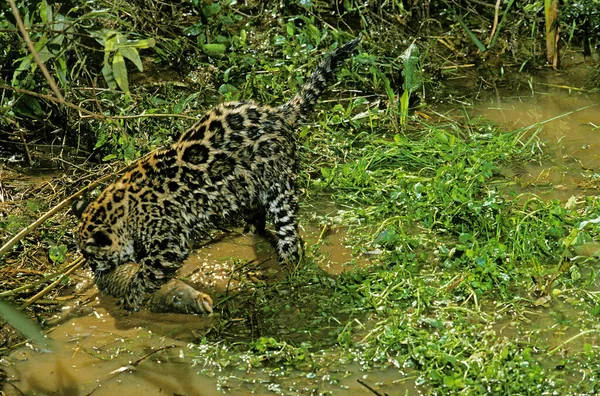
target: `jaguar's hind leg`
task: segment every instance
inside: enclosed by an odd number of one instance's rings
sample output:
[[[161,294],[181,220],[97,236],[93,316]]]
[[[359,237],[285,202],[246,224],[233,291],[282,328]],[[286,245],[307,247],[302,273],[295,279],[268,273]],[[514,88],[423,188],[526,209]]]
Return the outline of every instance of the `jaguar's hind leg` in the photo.
[[[300,239],[298,233],[298,222],[297,218],[298,204],[296,189],[292,181],[288,181],[281,183],[274,183],[269,191],[268,197],[268,201],[265,205],[275,227],[276,243],[276,247],[280,263],[283,264],[294,264],[298,262],[299,258],[299,245]]]
[[[250,227],[253,227],[253,232],[259,235],[265,236],[267,235],[266,226],[266,210],[262,207],[253,211],[245,217],[246,225],[244,232],[250,231]]]

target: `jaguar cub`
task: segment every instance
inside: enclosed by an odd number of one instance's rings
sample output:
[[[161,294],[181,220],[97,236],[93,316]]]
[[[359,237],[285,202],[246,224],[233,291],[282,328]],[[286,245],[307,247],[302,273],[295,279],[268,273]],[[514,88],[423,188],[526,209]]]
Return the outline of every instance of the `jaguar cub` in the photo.
[[[336,49],[322,60],[294,98],[279,107],[269,107],[247,102],[223,103],[206,114],[173,145],[139,160],[134,168],[108,187],[88,206],[82,201],[73,204],[73,212],[81,218],[76,232],[79,248],[87,259],[100,289],[121,299],[124,309],[138,310],[146,298],[171,279],[189,253],[185,242],[193,231],[209,231],[242,218],[260,233],[264,231],[266,219],[270,219],[274,225],[278,258],[282,264],[298,262],[299,256],[299,238],[297,228],[298,194],[297,187],[296,128],[304,122],[337,66],[350,56],[360,42],[360,37]],[[137,263],[135,271],[118,271],[118,267],[131,262]],[[203,294],[201,305],[210,312],[212,300]],[[119,273],[129,273],[125,278]]]

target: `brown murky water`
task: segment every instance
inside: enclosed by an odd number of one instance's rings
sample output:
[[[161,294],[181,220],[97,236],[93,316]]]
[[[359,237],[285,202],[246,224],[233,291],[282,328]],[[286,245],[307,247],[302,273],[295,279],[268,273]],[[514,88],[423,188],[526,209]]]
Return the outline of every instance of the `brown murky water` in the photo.
[[[130,315],[116,307],[116,300],[99,292],[89,279],[89,273],[80,273],[75,278],[82,279],[77,288],[80,292],[79,300],[86,303],[77,307],[65,307],[65,314],[54,319],[57,324],[48,335],[53,341],[54,351],[42,351],[30,346],[20,348],[9,356],[8,379],[5,388],[6,395],[114,395],[118,392],[129,395],[165,394],[170,395],[213,395],[222,394],[218,379],[200,373],[201,367],[193,367],[192,360],[199,352],[188,348],[188,343],[197,340],[209,331],[214,317],[178,314],[157,314],[144,310]],[[218,236],[214,242],[202,248],[190,257],[177,274],[194,284],[203,285],[201,290],[216,296],[238,286],[232,276],[236,256],[261,263],[260,269],[249,276],[261,278],[281,278],[284,274],[279,270],[272,247],[261,237],[234,232]],[[322,238],[320,252],[323,268],[334,275],[356,266],[369,264],[366,259],[353,259],[349,249],[344,247],[346,235],[345,229],[337,228],[326,231],[310,226],[303,236],[307,243],[315,243]],[[320,378],[323,390],[342,390],[355,394],[370,394],[368,390],[358,383],[357,379],[373,378],[374,382],[390,382],[398,377],[379,372],[371,374],[362,373],[356,367],[347,373],[339,383],[330,384]],[[258,394],[243,379],[239,389],[227,389],[230,394]],[[247,373],[235,373],[242,379]],[[256,382],[258,378],[249,378],[249,383]],[[316,380],[307,378],[307,384]]]
[[[217,378],[202,374],[202,368],[193,366],[191,362],[197,350],[188,349],[188,343],[199,339],[210,329],[212,318],[177,314],[157,314],[144,311],[130,315],[115,307],[114,300],[98,293],[85,274],[81,274],[83,295],[80,300],[85,302],[77,314],[67,316],[48,334],[55,344],[55,351],[51,353],[24,347],[9,355],[8,382],[4,389],[8,395],[114,395],[120,393],[124,395],[218,395],[225,391],[230,394],[300,394],[274,388],[272,392],[252,385],[257,379],[238,372],[240,387],[223,389]],[[600,104],[600,96],[543,85],[534,85],[536,92],[519,96],[491,99],[469,110],[471,116],[479,115],[500,124],[508,130],[540,124],[539,135],[554,155],[550,164],[529,164],[519,169],[508,169],[519,176],[519,184],[513,187],[518,192],[532,192],[547,198],[566,198],[599,188],[597,178],[590,170],[600,168]],[[268,242],[258,237],[234,233],[224,235],[192,256],[180,271],[180,276],[205,288],[201,290],[214,296],[236,285],[232,277],[235,267],[233,258],[255,259],[262,265],[255,277],[271,279],[282,277]],[[371,373],[363,373],[355,365],[349,365],[346,372],[336,384],[324,378],[317,379],[298,376],[295,380],[295,389],[302,389],[303,380],[311,390],[317,385],[320,391],[351,395],[370,395],[374,394],[356,381],[360,379],[391,395],[419,393],[410,377],[401,379],[397,369]],[[346,243],[346,231],[342,228],[322,229],[316,227],[307,229],[303,238],[310,244],[322,241],[319,252],[321,268],[333,275],[369,263],[366,258],[353,257]],[[499,336],[507,336],[536,328],[546,332],[550,340],[570,337],[571,333],[562,334],[555,329],[551,315],[532,311],[531,317],[496,324]],[[554,86],[565,84],[560,79],[549,83]],[[568,313],[568,303],[564,309]]]
[[[568,82],[561,76],[551,82],[534,85],[535,90],[525,94],[501,98],[495,97],[468,112],[473,115],[479,115],[498,124],[505,130],[513,130],[530,127],[529,135],[539,130],[538,135],[545,146],[544,151],[551,154],[552,160],[548,163],[529,163],[518,169],[509,169],[508,172],[514,172],[519,178],[518,192],[533,192],[546,199],[553,198],[565,200],[574,195],[589,194],[599,190],[600,184],[596,170],[600,169],[600,95],[567,89]]]

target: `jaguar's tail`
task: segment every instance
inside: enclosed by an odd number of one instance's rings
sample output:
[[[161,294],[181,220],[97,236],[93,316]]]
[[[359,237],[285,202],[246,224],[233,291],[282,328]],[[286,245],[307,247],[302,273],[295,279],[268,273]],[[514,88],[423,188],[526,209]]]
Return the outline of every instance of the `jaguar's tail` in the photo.
[[[361,36],[343,45],[332,52],[323,60],[319,64],[297,94],[291,100],[280,107],[282,111],[286,114],[286,118],[291,125],[297,125],[303,122],[315,105],[318,98],[327,86],[328,81],[332,78],[336,68],[348,58],[356,48],[361,40]]]

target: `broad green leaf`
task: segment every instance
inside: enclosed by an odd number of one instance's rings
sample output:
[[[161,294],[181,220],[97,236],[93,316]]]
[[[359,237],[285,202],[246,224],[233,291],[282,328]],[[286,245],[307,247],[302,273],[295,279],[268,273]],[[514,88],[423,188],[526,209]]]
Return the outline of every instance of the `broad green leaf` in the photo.
[[[238,88],[230,84],[223,84],[218,88],[219,93],[223,94],[232,93],[238,91]]]
[[[318,44],[321,40],[321,33],[319,29],[315,26],[311,24],[310,23],[307,27],[308,33],[312,41],[313,41]]]
[[[14,328],[23,334],[23,336],[41,346],[45,348],[51,348],[50,340],[46,339],[37,325],[13,307],[4,301],[0,301],[0,316]]]
[[[141,49],[150,48],[155,46],[156,42],[154,38],[150,38],[148,39],[134,40],[120,41],[119,46],[120,48],[125,47],[139,48]]]
[[[116,52],[113,58],[112,66],[114,78],[119,87],[126,93],[128,94],[129,90],[127,70],[123,56],[120,52]]]
[[[143,65],[138,53],[137,49],[136,49],[132,47],[119,47],[118,51],[122,56],[128,59],[133,62],[140,72],[143,72]]]
[[[94,149],[100,148],[101,147],[108,141],[108,137],[110,137],[104,132],[102,131],[101,130],[97,141],[96,142]],[[105,160],[107,159],[102,159]]]
[[[104,39],[104,48],[105,52],[111,52],[115,50],[118,44],[118,32],[110,30]]]
[[[402,95],[400,99],[400,124],[404,126],[407,122],[408,115],[409,99],[409,91],[405,90]]]
[[[404,69],[403,69],[402,73],[404,77],[403,89],[413,93],[421,84],[422,77],[421,79],[420,75],[420,71],[418,67],[419,55],[418,47],[414,44],[411,44],[407,49],[402,56]]]
[[[23,71],[28,70],[36,71],[37,65],[33,60],[33,56],[30,54],[23,58],[18,59],[22,61],[13,74],[12,84],[16,87],[20,86],[17,78]],[[35,44],[36,51],[40,52],[44,49],[48,42],[48,39],[44,34]],[[50,58],[54,55],[52,55],[48,58],[48,51],[42,55],[42,59],[46,60]]]
[[[15,113],[24,116],[32,118],[41,117],[45,114],[37,98],[32,97],[28,96],[22,96],[19,100],[14,108]]]
[[[49,259],[56,264],[61,264],[66,260],[67,246],[63,245],[55,245],[49,248]]]
[[[104,47],[105,47],[106,44],[105,35],[102,31],[96,31],[88,30],[89,35],[93,37],[98,43]]]
[[[212,4],[201,9],[206,17],[210,17],[219,13],[221,9],[220,3],[216,2]]]
[[[226,47],[224,44],[204,44],[202,47],[203,52],[208,55],[210,56],[221,55],[225,53]]]
[[[63,31],[64,28],[65,30],[65,25],[64,21],[65,19],[64,15],[63,15],[59,13],[55,17],[55,21],[52,25],[52,29],[58,32],[59,31]],[[63,43],[65,38],[65,34],[57,34],[51,39],[50,44],[59,46]]]
[[[20,86],[19,82],[17,78],[22,72],[29,69],[31,65],[33,59],[33,55],[30,54],[25,57],[24,57],[19,65],[13,74],[13,79],[12,77],[11,85],[18,87]]]
[[[44,46],[39,52],[40,57],[43,63],[45,64],[46,62],[54,57],[54,55],[49,49],[47,46]]]
[[[38,2],[39,14],[40,16],[43,24],[44,24],[48,23],[53,21],[52,13],[52,7],[48,5],[48,4],[45,0],[39,3]]]
[[[105,61],[102,69],[102,73],[106,81],[109,88],[112,89],[116,89],[117,85],[116,81],[115,80],[112,68],[109,62]]]
[[[54,59],[54,67],[60,82],[63,86],[67,84],[66,78],[67,72],[67,66],[66,59],[62,56]]]

